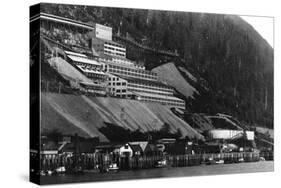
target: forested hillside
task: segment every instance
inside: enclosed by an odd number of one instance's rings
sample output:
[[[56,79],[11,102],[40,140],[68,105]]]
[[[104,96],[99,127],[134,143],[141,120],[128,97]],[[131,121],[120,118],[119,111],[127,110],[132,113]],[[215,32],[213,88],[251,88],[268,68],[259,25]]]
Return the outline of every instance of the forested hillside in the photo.
[[[108,25],[112,27],[114,33],[120,32],[122,36],[130,37],[140,43],[158,49],[177,51],[180,56],[179,60],[174,62],[179,71],[182,75],[198,92],[193,95],[194,99],[190,98],[186,98],[188,105],[188,109],[192,112],[216,113],[220,112],[229,114],[236,117],[240,120],[252,125],[258,124],[262,126],[273,127],[273,49],[253,28],[239,17],[227,15],[160,11],[108,8],[84,6],[47,4],[42,7],[45,12],[86,22],[95,22]],[[182,68],[186,69],[199,80],[204,81],[204,85],[195,82],[185,75]],[[149,64],[149,58],[145,62],[151,70],[160,64],[158,62],[154,67]]]

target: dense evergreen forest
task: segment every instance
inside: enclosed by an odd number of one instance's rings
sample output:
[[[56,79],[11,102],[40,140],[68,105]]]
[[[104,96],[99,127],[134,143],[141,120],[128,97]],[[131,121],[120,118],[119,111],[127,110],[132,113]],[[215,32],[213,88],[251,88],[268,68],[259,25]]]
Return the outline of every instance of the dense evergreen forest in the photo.
[[[43,12],[51,13],[60,16],[91,23],[95,22],[113,27],[114,34],[118,32],[124,36],[128,36],[145,45],[158,49],[177,51],[180,56],[180,61],[175,62],[177,66],[181,66],[185,68],[196,77],[206,81],[208,87],[203,87],[199,84],[187,79],[199,91],[194,100],[186,99],[188,104],[187,108],[190,112],[203,113],[227,113],[250,125],[258,125],[273,128],[273,48],[248,24],[238,16],[213,14],[195,13],[133,9],[126,9],[68,5],[46,4],[42,8]]]

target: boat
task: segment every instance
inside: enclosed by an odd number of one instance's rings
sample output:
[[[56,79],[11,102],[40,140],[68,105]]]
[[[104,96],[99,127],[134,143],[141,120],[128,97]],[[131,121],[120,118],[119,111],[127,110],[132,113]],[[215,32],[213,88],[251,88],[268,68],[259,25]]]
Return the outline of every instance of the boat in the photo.
[[[160,168],[167,167],[167,160],[163,159],[158,161],[157,160],[156,168]]]
[[[66,170],[64,166],[60,166],[62,167],[57,167],[59,168],[55,169],[55,172],[59,174],[67,172],[66,171]]]
[[[208,158],[206,162],[204,163],[208,165],[213,164],[224,164],[224,160],[222,159],[215,159],[211,157],[209,158]]]
[[[242,157],[238,159],[238,163],[240,163],[244,162],[244,158]]]
[[[108,172],[118,172],[119,170],[119,166],[118,168],[117,163],[113,163],[111,164],[110,164],[108,168]]]

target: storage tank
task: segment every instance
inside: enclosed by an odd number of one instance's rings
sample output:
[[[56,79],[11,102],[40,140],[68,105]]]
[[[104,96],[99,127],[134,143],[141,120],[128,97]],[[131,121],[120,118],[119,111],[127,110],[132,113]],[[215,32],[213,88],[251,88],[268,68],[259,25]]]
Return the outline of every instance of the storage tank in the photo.
[[[235,130],[228,130],[218,129],[215,129],[208,131],[208,137],[211,139],[226,139],[224,140],[234,139],[242,137],[245,132],[246,134],[246,139],[249,140],[254,140],[254,132],[252,131]]]

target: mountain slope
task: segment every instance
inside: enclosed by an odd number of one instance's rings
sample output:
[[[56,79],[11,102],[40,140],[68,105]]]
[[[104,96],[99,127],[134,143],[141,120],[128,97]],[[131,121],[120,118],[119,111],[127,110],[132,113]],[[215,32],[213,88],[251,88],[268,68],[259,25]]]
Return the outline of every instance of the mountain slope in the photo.
[[[192,73],[197,79],[201,78],[207,82],[209,90],[192,85],[201,95],[193,94],[194,100],[187,99],[191,111],[200,113],[201,112],[214,114],[220,112],[232,115],[245,122],[254,126],[259,125],[273,128],[273,111],[274,107],[273,102],[273,49],[253,28],[238,16],[234,16],[217,14],[193,13],[170,11],[164,11],[133,9],[126,9],[70,5],[50,4],[44,4],[42,11],[49,13],[85,22],[95,22],[108,25],[112,27],[115,34],[119,31],[123,37],[129,36],[138,42],[155,49],[175,51],[179,52],[180,58],[175,63],[176,67],[182,67]],[[143,61],[151,69],[165,63],[156,58],[153,60],[145,54],[138,54],[139,59]]]
[[[185,80],[185,79],[180,73],[177,69],[174,63],[168,63],[163,65],[162,65],[155,68],[152,71],[157,73],[159,77],[159,79],[167,83],[172,86],[179,92],[184,95],[188,100],[189,96],[190,98],[194,99],[194,98],[193,94],[195,93],[199,94],[197,90]],[[193,75],[192,78],[194,78]]]
[[[203,136],[196,131],[185,122],[172,113],[169,108],[157,103],[142,103],[135,100],[130,100],[110,98],[100,97],[91,97],[49,93],[43,93],[41,102],[42,106],[42,118],[41,123],[43,132],[47,131],[57,130],[65,134],[72,134],[76,133],[81,136],[88,137],[99,137],[101,141],[109,141],[106,135],[101,132],[101,128],[106,127],[107,124],[112,124],[134,131],[139,130],[142,132],[152,131],[161,129],[165,123],[170,125],[171,130],[170,131],[174,133],[180,130],[182,135],[191,138],[204,139]]]
[[[92,81],[83,74],[76,69],[69,63],[65,61],[65,60],[60,57],[53,57],[48,60],[48,63],[59,73],[67,80],[68,80],[74,83],[78,81],[79,82],[83,82],[92,83]]]

